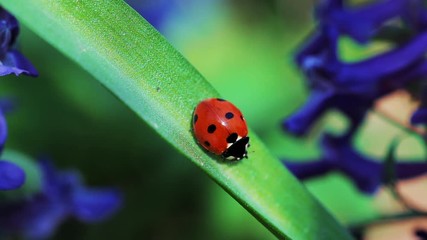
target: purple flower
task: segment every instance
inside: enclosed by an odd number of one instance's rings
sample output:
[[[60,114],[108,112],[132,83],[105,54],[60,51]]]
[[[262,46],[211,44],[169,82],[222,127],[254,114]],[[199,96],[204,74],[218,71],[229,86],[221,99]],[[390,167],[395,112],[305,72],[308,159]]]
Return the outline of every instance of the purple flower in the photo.
[[[15,164],[7,161],[1,160],[0,161],[0,191],[17,189],[23,185],[25,181],[25,174],[23,170],[18,166]]]
[[[426,9],[425,2],[421,0],[408,0],[407,3],[405,11],[402,16],[403,21],[416,32],[425,31],[427,28],[427,13]]]
[[[411,117],[410,122],[413,125],[417,125],[422,124],[426,125],[427,123],[427,86],[423,85],[417,87],[422,90],[414,93],[413,92],[414,98],[415,98],[419,99],[420,103],[420,104],[419,108],[415,111]]]
[[[320,23],[317,31],[295,56],[295,61],[305,74],[311,92],[305,104],[283,122],[283,127],[292,134],[299,135],[305,134],[322,114],[330,109],[336,109],[350,118],[351,125],[346,135],[350,137],[358,128],[363,121],[367,111],[377,99],[391,92],[405,87],[410,83],[421,80],[427,73],[427,61],[425,57],[427,50],[427,30],[416,35],[411,39],[389,51],[358,62],[348,63],[340,60],[337,53],[338,40],[341,35],[346,34],[363,42],[373,35],[373,30],[377,29],[380,24],[394,16],[414,17],[422,15],[413,13],[415,16],[409,14],[408,1],[396,0],[384,1],[355,9],[343,9],[341,1],[325,0],[319,7],[318,12]],[[365,34],[359,29],[359,25],[364,26]],[[354,16],[365,16],[360,18]],[[424,6],[423,11],[427,12]]]
[[[16,18],[4,9],[0,7],[0,76],[8,75],[12,73],[16,75],[25,74],[31,76],[36,76],[38,75],[37,71],[29,61],[19,52],[14,48],[19,31],[19,24]]]
[[[2,102],[5,102],[0,100],[0,154],[3,149],[7,138],[7,123],[5,118],[3,109],[5,109],[2,106]]]
[[[12,190],[20,187],[24,184],[25,180],[25,173],[20,167],[13,163],[4,160],[0,160],[0,190]],[[3,113],[4,111],[8,111],[11,105],[9,101],[4,100],[0,100],[0,153],[2,151],[7,138],[7,125],[6,120]]]
[[[302,162],[293,160],[285,159],[283,161],[287,168],[297,177],[302,180],[305,180],[316,177],[335,171],[343,173],[351,179],[359,190],[366,194],[373,194],[384,182],[385,169],[381,161],[365,156],[357,152],[351,145],[350,140],[326,134],[321,139],[320,143],[323,153],[319,159],[314,159]],[[396,179],[409,179],[427,173],[427,162],[412,162],[403,160],[395,163]]]
[[[336,28],[342,34],[348,35],[360,43],[366,43],[385,22],[393,18],[402,16],[407,13],[408,5],[413,0],[384,0],[358,7],[349,7],[345,6],[342,0],[322,0],[316,10],[316,15],[321,24],[331,26],[329,27]]]
[[[427,108],[425,107],[421,107],[415,111],[410,120],[411,124],[415,125],[422,124],[427,124]]]
[[[0,227],[5,235],[16,236],[22,236],[28,239],[44,239],[53,235],[57,227],[68,217],[74,217],[84,222],[95,222],[104,220],[116,212],[120,207],[122,203],[122,196],[117,190],[110,188],[89,188],[85,187],[78,173],[74,171],[66,171],[60,172],[55,170],[49,161],[41,161],[39,164],[42,174],[42,188],[40,192],[30,198],[15,202],[5,203],[0,203]]]

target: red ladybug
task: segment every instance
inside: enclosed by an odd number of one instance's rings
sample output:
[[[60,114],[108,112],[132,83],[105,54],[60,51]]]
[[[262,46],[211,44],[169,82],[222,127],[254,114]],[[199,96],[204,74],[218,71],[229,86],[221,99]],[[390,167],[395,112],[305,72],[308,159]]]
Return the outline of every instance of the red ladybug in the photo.
[[[233,160],[239,160],[244,157],[247,158],[247,148],[249,145],[248,131],[246,122],[240,110],[231,103],[223,99],[217,98],[211,98],[203,101],[198,104],[194,111],[193,118],[193,131],[198,142],[207,150],[221,156],[226,159]]]

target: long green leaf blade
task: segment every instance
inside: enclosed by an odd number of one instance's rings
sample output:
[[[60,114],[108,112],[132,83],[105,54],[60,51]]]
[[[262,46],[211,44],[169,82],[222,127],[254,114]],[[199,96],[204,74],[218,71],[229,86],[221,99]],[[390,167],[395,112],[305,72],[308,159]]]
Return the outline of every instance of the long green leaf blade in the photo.
[[[215,156],[208,154],[198,146],[191,132],[191,115],[196,104],[204,98],[220,96],[203,77],[154,29],[141,17],[122,1],[114,0],[0,0],[1,4],[13,13],[31,29],[59,50],[82,66],[116,95],[170,143],[206,172],[255,216],[278,237],[304,240],[311,239],[351,239],[347,232],[322,207],[264,146],[255,134],[250,133],[251,145],[249,158],[234,164],[222,163]]]

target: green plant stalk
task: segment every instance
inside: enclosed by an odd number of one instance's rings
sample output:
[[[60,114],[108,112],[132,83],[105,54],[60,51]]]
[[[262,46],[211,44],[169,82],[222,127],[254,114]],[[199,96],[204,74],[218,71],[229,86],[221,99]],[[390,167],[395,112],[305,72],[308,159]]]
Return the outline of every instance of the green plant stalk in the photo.
[[[315,239],[352,239],[336,221],[283,166],[278,159],[272,156],[254,133],[250,131],[251,143],[249,158],[236,163],[224,163],[217,157],[207,153],[197,144],[191,132],[191,121],[193,109],[200,100],[210,97],[220,96],[205,79],[150,25],[137,13],[122,1],[114,0],[0,0],[1,4],[32,30],[88,71],[125,103],[171,144],[178,149],[208,174],[279,238],[300,240]],[[38,60],[32,59],[36,66]]]

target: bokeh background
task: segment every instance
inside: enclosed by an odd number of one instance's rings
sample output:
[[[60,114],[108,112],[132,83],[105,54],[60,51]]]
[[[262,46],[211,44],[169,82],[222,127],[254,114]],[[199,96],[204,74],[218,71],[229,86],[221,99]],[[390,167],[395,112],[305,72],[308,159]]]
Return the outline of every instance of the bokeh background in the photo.
[[[7,116],[9,132],[6,148],[18,150],[32,156],[51,156],[58,168],[78,168],[89,185],[117,186],[125,193],[124,209],[105,223],[86,225],[70,219],[57,232],[55,239],[276,239],[264,227],[206,175],[167,143],[91,76],[33,33],[23,26],[19,41],[20,49],[33,63],[40,73],[39,78],[9,76],[1,79],[0,96],[9,97],[17,103],[16,109]],[[280,122],[303,103],[307,94],[303,77],[293,64],[292,55],[314,26],[312,15],[314,1],[272,0],[157,0],[134,0],[128,2],[151,22],[206,78],[224,97],[237,105],[244,113],[249,125],[277,157],[304,159],[314,158],[320,154],[317,142],[319,134],[326,129],[330,131],[341,131],[348,124],[342,116],[333,112],[327,113],[306,138],[295,138],[285,133],[281,128]],[[373,196],[364,196],[357,191],[346,177],[339,174],[330,174],[324,177],[307,182],[307,187],[343,223],[357,223],[377,218],[383,214],[402,210],[401,206],[384,190]],[[415,159],[424,157],[423,143],[386,120],[373,112],[357,137],[356,147],[364,153],[382,159],[394,135],[404,136],[398,150],[398,156]],[[349,61],[366,57],[388,47],[380,45],[361,47],[343,38],[339,53]],[[396,98],[392,97],[384,106],[397,116],[405,116],[407,106],[397,107]],[[411,197],[420,191],[409,189]],[[403,96],[406,102],[412,102]]]

